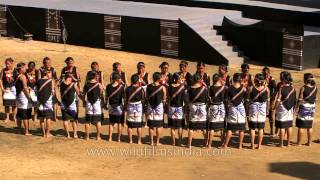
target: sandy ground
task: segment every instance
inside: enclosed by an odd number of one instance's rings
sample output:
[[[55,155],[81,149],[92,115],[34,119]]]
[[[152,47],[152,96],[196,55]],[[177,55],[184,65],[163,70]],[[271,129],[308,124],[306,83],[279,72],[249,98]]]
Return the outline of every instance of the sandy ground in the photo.
[[[208,151],[199,147],[201,143],[202,136],[199,132],[194,142],[195,147],[190,150],[183,147],[173,147],[169,145],[169,131],[165,128],[162,141],[165,145],[153,148],[146,144],[140,145],[126,143],[128,134],[124,130],[123,143],[106,142],[108,132],[107,125],[103,126],[103,141],[97,141],[93,139],[88,141],[83,140],[84,125],[80,123],[80,139],[74,140],[67,140],[64,136],[61,120],[53,123],[53,133],[55,137],[47,139],[41,137],[38,121],[31,121],[32,136],[27,137],[19,135],[12,122],[7,126],[0,120],[0,169],[1,179],[94,179],[98,178],[105,179],[204,179],[222,178],[233,179],[257,178],[268,179],[319,179],[320,159],[320,144],[313,143],[311,147],[304,146],[300,147],[295,146],[288,148],[282,148],[276,147],[278,140],[265,137],[263,150],[249,150],[249,138],[246,134],[245,147],[242,151],[235,148],[237,144],[233,143],[231,149],[224,151],[216,148],[220,143],[219,136],[215,137],[213,150]],[[74,57],[77,66],[81,73],[83,80],[92,60],[98,61],[107,78],[110,74],[112,62],[118,61],[123,64],[123,68],[128,75],[133,74],[137,61],[144,61],[147,67],[147,71],[152,72],[158,70],[158,65],[164,60],[170,62],[170,71],[175,72],[178,68],[179,60],[153,56],[115,51],[74,46],[67,46],[68,51],[63,53],[63,45],[33,41],[25,42],[15,39],[10,40],[0,37],[0,57],[2,64],[4,59],[9,56],[14,58],[16,62],[34,60],[39,66],[43,57],[48,56],[53,59],[53,65],[59,72],[64,65],[63,61],[68,56]],[[303,72],[292,71],[297,89],[302,83]],[[319,110],[316,115],[316,121],[314,125],[314,139],[320,138],[318,119],[320,115]],[[217,70],[217,66],[207,66],[207,70],[210,75]],[[261,71],[262,66],[252,66],[251,70],[253,74]],[[320,74],[319,69],[312,69],[304,72],[312,72],[319,78]],[[281,69],[272,68],[273,75],[277,78]],[[195,72],[195,63],[190,63],[189,72]],[[238,71],[239,67],[231,67],[231,72]],[[294,128],[294,142],[296,139],[296,128]],[[83,108],[81,108],[80,116],[84,116]],[[267,122],[266,132],[269,132],[269,127]],[[147,134],[147,129],[143,129],[143,134]],[[4,112],[1,104],[0,111]],[[183,136],[187,136],[186,130]]]

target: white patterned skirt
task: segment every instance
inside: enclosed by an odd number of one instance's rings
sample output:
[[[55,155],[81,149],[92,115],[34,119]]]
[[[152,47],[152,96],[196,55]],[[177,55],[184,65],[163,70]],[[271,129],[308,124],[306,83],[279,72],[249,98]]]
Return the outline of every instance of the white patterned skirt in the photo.
[[[266,115],[267,107],[266,102],[252,102],[249,106],[249,118],[248,122],[250,130],[251,129],[262,129],[265,127]]]
[[[278,128],[288,128],[292,127],[292,125],[294,114],[294,107],[293,107],[289,110],[288,110],[284,107],[282,103],[280,103],[280,104],[276,110],[275,117],[275,126]]]
[[[17,97],[17,116],[16,114],[17,119],[22,120],[26,120],[31,119],[32,109],[31,103],[22,90],[19,95]]]
[[[78,120],[77,104],[76,99],[76,97],[73,102],[67,107],[65,106],[63,102],[61,102],[61,109],[62,117],[63,121],[72,120]]]
[[[32,101],[31,103],[32,107],[37,107],[38,105],[37,94],[35,90],[31,88],[30,89],[30,97]]]
[[[52,119],[54,116],[53,107],[52,94],[47,101],[43,104],[39,104],[38,107],[37,111],[38,115],[38,118]]]
[[[315,103],[307,103],[305,102],[300,104],[298,115],[296,121],[296,126],[299,128],[312,128],[313,124],[314,117],[315,111],[316,106]]]
[[[246,128],[246,113],[245,108],[243,103],[238,104],[240,105],[236,105],[238,106],[229,105],[228,109],[227,122],[227,130],[238,131],[236,130],[244,131]]]
[[[164,111],[163,103],[161,103],[156,107],[154,108],[153,109],[149,103],[148,108],[147,115],[148,119],[147,124],[149,128],[159,127],[163,127],[163,123],[164,117],[163,119]]]
[[[3,93],[3,106],[16,106],[16,90],[15,86],[11,86],[13,87],[8,88],[7,87]]]
[[[86,113],[86,122],[90,123],[91,122],[101,122],[103,119],[103,114],[101,105],[101,101],[99,98],[94,104],[90,103],[87,99],[86,101],[86,105],[85,109]]]
[[[141,101],[137,102],[131,103],[128,103],[127,110],[127,124],[129,128],[141,128],[143,123],[142,119],[143,117],[143,106]]]
[[[225,106],[222,102],[222,104],[216,105],[212,105],[209,107],[208,118],[208,129],[211,130],[219,130],[224,129],[225,125],[225,118],[226,114],[225,110]]]
[[[181,128],[185,126],[184,115],[184,110],[183,106],[179,107],[176,107],[168,106],[168,127],[173,128]]]
[[[189,119],[190,117],[189,125],[189,129],[194,130],[205,130],[207,125],[207,108],[205,103],[194,103],[189,105]]]

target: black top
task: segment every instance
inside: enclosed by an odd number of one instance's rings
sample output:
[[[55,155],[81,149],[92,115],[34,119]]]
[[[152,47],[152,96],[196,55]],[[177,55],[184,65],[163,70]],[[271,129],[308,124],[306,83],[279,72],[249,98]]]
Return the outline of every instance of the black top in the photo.
[[[144,92],[143,88],[140,87],[130,86],[128,88],[127,86],[126,93],[126,97],[128,102],[129,100],[129,98],[132,94],[133,93],[135,92],[137,88],[141,88],[140,89],[130,100],[130,102],[138,102],[143,100],[144,98]]]
[[[98,82],[93,83],[89,82],[85,84],[84,89],[85,94],[86,92],[87,100],[92,104],[94,104],[99,98],[100,100],[100,86]],[[90,89],[93,87],[94,87],[91,91]],[[89,90],[90,90],[90,92],[88,92]]]
[[[2,82],[4,87],[2,88],[10,88],[16,85],[14,83],[16,79],[18,77],[18,73],[16,69],[15,69],[12,71],[10,71],[6,68],[5,67],[2,71]]]
[[[149,84],[148,77],[148,73],[145,73],[143,77],[140,77],[141,76],[137,73],[133,74],[136,75],[140,76],[139,77],[139,80],[141,86],[145,86]]]
[[[252,78],[251,74],[247,74],[241,73],[242,80],[241,83],[245,88],[247,88],[253,85]]]
[[[229,87],[227,95],[227,99],[231,102],[233,106],[237,106],[242,103],[244,102],[244,101],[247,97],[247,93],[245,89],[243,91],[238,97],[233,100],[232,100],[244,87],[242,84],[239,88],[235,88],[234,86]]]
[[[126,78],[125,73],[126,72],[121,71],[120,75],[122,82],[126,85],[127,84],[126,80],[125,76]],[[110,80],[112,80],[112,77],[114,73],[118,73],[119,72],[114,72],[116,71],[112,72],[111,77],[110,75]]]
[[[227,89],[227,87],[225,86],[211,86],[209,92],[210,97],[211,99],[211,103],[214,104],[220,104],[224,102],[226,97]],[[215,94],[220,91],[220,90],[222,91],[218,94]]]
[[[102,71],[99,71],[91,70],[87,72],[86,78],[86,82],[89,81],[88,77],[89,73],[94,72],[96,72],[98,76],[98,79],[97,79],[99,83],[102,83]]]
[[[122,104],[122,101],[124,97],[124,86],[123,84],[119,84],[119,85],[114,87],[114,86],[111,85],[113,84],[108,84],[106,88],[106,95],[109,99],[108,100],[110,105],[114,105],[118,106]],[[119,87],[120,89],[120,90],[114,94],[111,98],[108,97],[114,93],[112,92],[115,92]]]
[[[28,72],[28,69],[26,73],[27,83],[28,87],[32,88],[33,89],[34,89],[36,85],[37,79],[39,79],[38,74],[39,76],[39,73],[37,69],[33,70],[35,71]]]
[[[41,66],[43,67],[39,68],[39,73],[38,78],[43,78],[45,76],[44,71],[44,70],[51,71],[52,77],[54,80],[58,80],[58,77],[56,71],[53,67],[48,68]]]
[[[23,86],[22,80],[20,79],[21,78],[17,79],[15,84],[16,92],[16,96],[17,96],[22,92],[24,87]]]
[[[254,102],[266,102],[268,99],[268,90],[261,89],[263,90],[259,91],[257,88],[253,87],[251,92],[250,93],[250,100],[252,100]],[[261,91],[265,91],[264,92],[257,97],[257,96]],[[255,99],[253,98],[258,97]]]
[[[296,91],[294,90],[292,94],[288,97],[289,93],[295,88],[292,86],[283,86],[281,92],[281,100],[284,107],[288,110],[289,110],[293,107],[295,106],[296,100]]]
[[[45,86],[42,85],[44,85],[47,81],[50,81],[50,79],[40,79],[36,82],[37,88],[37,95],[39,103],[43,105],[44,104],[45,104],[52,94],[52,82],[47,83]],[[40,88],[43,86],[41,90],[40,92]]]
[[[305,99],[305,98],[309,96],[312,91],[317,87],[314,87],[304,86],[303,97],[304,101],[305,101],[312,104],[315,103],[317,96],[317,88],[315,91],[309,98]]]
[[[72,83],[68,85],[63,82],[61,82],[60,88],[60,92],[61,96],[63,95],[66,90],[67,90],[70,85],[72,85],[71,89],[62,97],[62,101],[65,106],[67,107],[71,105],[75,99],[75,91],[74,84]]]
[[[194,100],[194,99],[204,86],[200,86],[202,87],[194,88],[190,87],[188,90],[189,98],[190,102],[195,103],[207,103],[209,99],[208,95],[208,91],[206,87],[198,98]]]
[[[170,85],[168,89],[168,97],[170,98],[169,101],[170,106],[175,107],[182,107],[183,105],[184,100],[185,96],[185,92],[186,86],[184,85],[182,85],[175,87],[171,85]],[[176,94],[176,95],[174,98],[173,95]]]
[[[277,86],[276,81],[272,78],[274,77],[270,76],[266,78],[266,83],[269,89],[270,93],[270,98],[272,102],[275,98],[277,91]]]
[[[164,96],[163,90],[163,86],[162,85],[154,86],[151,84],[150,83],[147,87],[146,93],[148,98],[148,101],[152,108],[154,108],[158,106],[162,101]],[[150,97],[153,93],[154,92],[158,90],[160,88],[162,89],[157,93],[151,97]]]
[[[193,81],[193,77],[192,77],[191,73],[187,72],[183,78],[185,79],[185,85],[188,87],[192,86]],[[182,73],[182,72],[178,72],[178,73],[181,77]]]
[[[77,75],[77,70],[75,66],[70,70],[68,70],[67,67],[64,67],[61,72],[61,76],[60,79],[62,80],[64,79],[67,72],[71,73],[72,74],[73,82],[79,82],[80,80],[78,76]]]

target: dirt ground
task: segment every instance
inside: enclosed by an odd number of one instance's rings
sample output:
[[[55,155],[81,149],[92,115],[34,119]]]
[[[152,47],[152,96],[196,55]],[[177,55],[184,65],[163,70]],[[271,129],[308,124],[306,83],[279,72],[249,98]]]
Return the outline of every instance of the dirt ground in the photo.
[[[314,142],[311,147],[304,146],[300,147],[294,146],[287,148],[276,147],[279,139],[272,139],[265,135],[263,150],[250,150],[248,133],[245,139],[245,148],[241,150],[236,149],[236,143],[232,143],[232,147],[228,150],[222,150],[215,148],[221,143],[218,133],[214,140],[214,148],[208,151],[200,147],[202,136],[200,132],[198,133],[191,150],[184,147],[174,147],[170,146],[169,130],[163,130],[162,146],[152,148],[148,144],[139,145],[135,144],[131,145],[127,143],[127,134],[125,129],[122,143],[106,141],[108,132],[107,124],[103,124],[103,141],[97,141],[93,139],[87,141],[83,140],[84,124],[79,124],[80,138],[68,140],[64,137],[64,133],[61,121],[54,122],[52,126],[54,137],[45,139],[41,137],[38,121],[31,121],[32,136],[27,137],[19,134],[17,130],[13,128],[13,122],[7,125],[0,121],[0,169],[1,179],[128,179],[211,179],[216,178],[223,179],[252,179],[256,178],[269,179],[320,179],[320,144]],[[34,60],[40,65],[43,57],[48,56],[52,58],[54,67],[60,72],[64,64],[64,59],[69,56],[73,57],[83,79],[90,66],[92,60],[98,61],[105,74],[105,80],[110,75],[112,63],[118,61],[122,64],[125,72],[130,76],[136,69],[136,62],[145,61],[148,73],[158,70],[159,62],[166,61],[170,62],[170,72],[177,71],[179,60],[161,57],[115,51],[74,46],[67,46],[67,52],[63,52],[63,45],[59,44],[31,41],[25,42],[15,39],[0,38],[0,57],[2,64],[5,58],[10,56],[17,62]],[[313,72],[319,80],[320,74],[319,69],[312,69],[301,72],[293,71],[294,83],[297,88],[302,85],[303,72]],[[320,138],[320,125],[318,121],[320,114],[318,110],[314,127],[314,140]],[[207,70],[210,75],[217,71],[217,66],[207,66]],[[252,65],[251,70],[253,74],[261,71],[262,66],[256,66]],[[281,69],[272,68],[273,77],[278,78]],[[195,63],[190,62],[189,72],[195,72]],[[231,73],[238,71],[240,67],[231,67]],[[296,141],[296,128],[294,128],[294,136],[292,140]],[[79,116],[84,117],[83,106]],[[143,129],[143,136],[147,135],[147,129]],[[1,101],[0,111],[3,112],[3,106]],[[266,132],[269,132],[269,126],[267,122]],[[184,138],[188,133],[184,131]]]

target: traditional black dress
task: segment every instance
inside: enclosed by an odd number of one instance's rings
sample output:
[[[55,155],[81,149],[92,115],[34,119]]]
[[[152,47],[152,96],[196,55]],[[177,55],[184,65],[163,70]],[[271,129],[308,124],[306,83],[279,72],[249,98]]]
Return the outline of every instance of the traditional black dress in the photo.
[[[304,86],[303,96],[302,99],[299,100],[302,101],[299,107],[298,115],[296,121],[296,126],[299,128],[312,128],[314,117],[316,105],[315,103],[317,96],[317,89],[316,85],[315,87]]]
[[[211,130],[220,130],[225,128],[225,115],[226,117],[225,102],[224,104],[227,94],[227,88],[224,84],[223,86],[211,86],[209,92],[210,98],[211,98],[209,110],[208,115],[208,129]]]
[[[61,82],[60,88],[61,100],[62,98],[61,105],[61,109],[62,117],[63,121],[72,120],[76,120],[78,119],[78,115],[76,101],[76,91],[73,83],[72,83],[68,85],[63,82]]]
[[[38,101],[38,108],[37,113],[38,111],[38,118],[51,119],[54,117],[53,107],[53,103],[52,101],[53,97],[52,90],[52,79],[39,79],[36,84],[37,89]]]
[[[189,129],[194,130],[205,130],[207,125],[207,107],[206,105],[209,100],[207,87],[203,85],[203,86],[196,88],[192,88],[191,86],[188,90],[189,98],[190,102],[189,107],[190,110],[189,115],[190,120],[189,125]]]
[[[90,83],[86,83],[84,87],[84,90],[86,94],[86,109],[85,107],[86,113],[86,122],[92,123],[94,122],[98,122],[103,120],[103,113],[101,105],[101,95],[100,97],[101,91],[101,87],[99,83],[98,82],[92,83],[88,82]]]
[[[65,78],[65,76],[67,73],[71,73],[73,81],[74,82],[79,82],[80,80],[80,79],[77,74],[77,70],[75,66],[71,69],[66,68],[68,67],[64,67],[61,72],[61,76],[60,79],[62,82]]]
[[[289,85],[284,85],[280,90],[281,95],[280,104],[276,110],[275,122],[275,126],[278,128],[287,128],[292,127],[292,125],[294,114],[294,109],[296,101],[296,92],[293,86]]]
[[[15,86],[16,90],[17,102],[17,116],[16,114],[17,119],[22,120],[27,120],[31,119],[32,115],[32,107],[31,102],[30,102],[28,97],[25,94],[23,90],[24,89],[22,81],[21,81],[19,77],[16,81]]]
[[[268,93],[269,89],[267,87],[264,89],[260,91],[254,87],[253,87],[251,92],[250,95],[249,115],[248,124],[250,129],[262,129],[266,126],[265,125],[267,110],[267,104],[268,98],[269,100]]]
[[[126,76],[125,72],[121,71],[121,73],[115,72],[116,71],[112,72],[111,76],[110,77],[110,82],[112,79],[113,74],[118,73],[120,76],[123,84],[126,85],[127,84],[126,80]]]
[[[108,101],[109,106],[108,107],[109,113],[109,117],[110,121],[113,125],[115,123],[119,123],[123,124],[124,122],[124,112],[123,107],[124,89],[124,84],[120,84],[117,86],[112,86],[112,84],[108,84],[106,88],[106,95],[108,98],[109,103]]]
[[[186,86],[183,83],[182,85],[175,87],[171,85],[169,86],[168,91],[169,102],[168,113],[168,126],[171,128],[181,128],[185,126],[184,113],[184,108],[183,110],[184,103]]]
[[[56,71],[53,67],[47,68],[43,66],[40,68],[39,69],[39,73],[38,78],[43,78],[46,74],[45,75],[45,70],[47,71],[51,71],[52,77],[54,80],[58,80],[58,77]]]
[[[227,95],[227,99],[229,100],[230,104],[228,104],[227,126],[227,130],[231,130],[234,131],[238,130],[243,131],[246,129],[246,113],[244,105],[244,102],[247,96],[246,88],[242,85],[238,88],[236,88],[233,86],[229,87]]]
[[[37,101],[38,103],[37,96],[37,86],[36,88],[37,83],[37,79],[39,79],[38,75],[39,75],[38,69],[37,71],[36,69],[33,71],[29,71],[27,70],[26,74],[27,80],[27,84],[30,89],[30,96],[32,100],[32,105],[33,107],[37,107],[38,106]]]
[[[127,114],[127,124],[129,128],[141,128],[143,124],[143,120],[142,122],[143,116],[143,109],[142,102],[144,99],[145,93],[142,87],[129,86],[128,88],[127,86],[126,93],[127,109],[126,108]]]
[[[5,91],[4,93],[3,91],[3,106],[16,106],[16,92],[15,81],[18,75],[18,72],[14,69],[13,71],[9,70],[6,68],[5,68],[1,71],[2,75],[2,79],[3,87]]]
[[[102,80],[103,79],[102,75],[102,71],[99,71],[91,70],[87,72],[86,78],[86,82],[90,81],[88,79],[88,75],[92,72],[96,72],[98,76],[98,79],[97,79],[99,83],[103,84],[101,83],[103,83]]]
[[[163,91],[163,85],[154,86],[153,84],[149,84],[147,87],[147,92],[146,92],[148,100],[148,110],[147,112],[148,120],[147,124],[149,128],[157,127],[163,127],[163,123],[164,117],[163,119],[164,110],[164,106],[162,102],[164,94]]]

